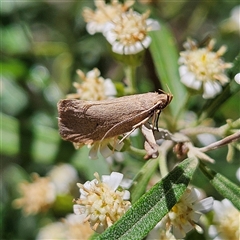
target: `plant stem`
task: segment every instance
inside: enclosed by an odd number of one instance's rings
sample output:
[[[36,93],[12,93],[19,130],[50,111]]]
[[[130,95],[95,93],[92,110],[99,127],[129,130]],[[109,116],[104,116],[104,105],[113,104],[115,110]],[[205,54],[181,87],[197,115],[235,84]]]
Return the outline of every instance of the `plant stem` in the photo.
[[[207,152],[207,151],[215,149],[221,147],[230,143],[234,141],[236,141],[240,139],[240,131],[237,132],[220,140],[209,145],[205,147],[200,148],[198,149],[202,152]]]
[[[127,150],[128,152],[133,154],[136,155],[143,157],[146,153],[147,152],[143,149],[140,149],[136,148],[131,145],[130,145]]]
[[[162,178],[166,176],[169,173],[167,165],[167,154],[168,150],[172,147],[173,143],[172,141],[164,141],[161,146],[160,148],[159,146],[159,157],[158,155],[159,163],[159,167],[160,173]]]
[[[126,65],[125,68],[125,72],[127,83],[126,93],[128,94],[132,94],[136,93],[136,67],[131,65]]]

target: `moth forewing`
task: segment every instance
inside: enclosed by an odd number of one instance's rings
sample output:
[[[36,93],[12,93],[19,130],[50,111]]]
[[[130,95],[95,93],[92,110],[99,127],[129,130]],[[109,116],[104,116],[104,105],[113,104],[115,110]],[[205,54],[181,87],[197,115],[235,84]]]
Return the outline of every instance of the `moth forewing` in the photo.
[[[89,101],[65,99],[59,101],[58,106],[59,117],[58,119],[60,134],[63,139],[76,143],[80,143],[87,144],[102,140],[105,138],[109,138],[124,134],[125,133],[130,132],[134,129],[141,126],[144,120],[148,120],[155,112],[163,109],[172,101],[172,95],[163,92],[155,93],[149,93],[132,95],[130,96],[126,96],[109,100],[95,101]]]

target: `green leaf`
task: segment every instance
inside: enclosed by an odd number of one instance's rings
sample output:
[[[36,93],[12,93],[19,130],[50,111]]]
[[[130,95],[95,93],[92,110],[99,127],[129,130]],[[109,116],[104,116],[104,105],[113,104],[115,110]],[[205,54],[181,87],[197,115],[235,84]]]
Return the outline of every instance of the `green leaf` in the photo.
[[[149,33],[152,40],[150,47],[150,51],[153,58],[156,70],[158,75],[161,82],[162,88],[167,92],[169,92],[168,87],[173,95],[173,99],[169,107],[171,110],[173,116],[176,116],[181,105],[182,101],[185,97],[186,93],[186,89],[180,81],[178,70],[179,66],[178,65],[178,59],[179,57],[174,38],[167,26],[161,23],[161,29],[158,31],[153,31]]]
[[[60,139],[58,131],[56,129],[45,126],[40,125],[36,125],[31,128],[33,134],[33,138],[30,145],[25,147],[24,151],[32,153],[31,155],[35,162],[44,163],[51,163],[54,161],[56,154],[58,150]],[[20,124],[18,119],[12,117],[5,114],[0,114],[1,121],[2,125],[2,136],[4,137],[4,141],[2,141],[1,150],[0,149],[1,154],[8,156],[13,156],[17,154],[21,151],[20,147],[20,143],[21,137],[19,134],[20,128]]]
[[[240,188],[235,184],[225,177],[219,173],[217,173],[204,165],[201,161],[200,163],[200,168],[205,175],[210,179],[210,182],[217,191],[224,197],[230,200],[237,209],[240,210],[240,200],[239,202],[240,196]]]
[[[146,163],[138,173],[134,179],[133,180],[134,183],[130,189],[131,195],[131,202],[134,203],[146,192],[146,188],[150,178],[151,178],[156,169],[158,165],[159,160],[158,158],[156,159],[152,159],[146,162]],[[136,183],[138,184],[135,184]]]
[[[18,135],[19,129],[19,124],[17,120],[17,119],[14,118],[4,114],[0,114],[1,122],[2,139],[3,137],[4,141],[1,142],[1,151],[0,149],[1,154],[7,155],[8,156],[12,156],[17,154],[19,150],[19,140],[20,140]]]
[[[28,103],[28,99],[27,94],[17,83],[15,80],[10,77],[8,77],[2,76],[1,84],[4,91],[1,92],[1,98],[0,96],[2,110],[3,112],[8,114],[14,116],[18,114],[26,107]]]
[[[97,240],[104,239],[119,239],[124,240],[139,239],[143,239],[148,233],[168,212],[179,200],[186,189],[188,184],[191,179],[198,164],[198,159],[186,159],[172,170],[168,175],[155,185],[135,203],[121,219],[103,233],[96,238]]]

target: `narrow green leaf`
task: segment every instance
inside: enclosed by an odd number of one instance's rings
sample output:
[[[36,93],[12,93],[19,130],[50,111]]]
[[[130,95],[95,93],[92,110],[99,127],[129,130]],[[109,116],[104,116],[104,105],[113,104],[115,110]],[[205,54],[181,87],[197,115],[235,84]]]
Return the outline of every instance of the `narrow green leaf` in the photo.
[[[133,184],[133,185],[130,190],[131,194],[131,202],[134,203],[146,192],[146,188],[150,178],[151,178],[156,169],[158,165],[158,158],[156,159],[152,159],[146,162],[146,163],[138,173],[134,179],[133,181],[134,183],[137,182],[137,184]]]
[[[156,70],[158,75],[161,82],[162,87],[165,91],[169,92],[168,88],[169,88],[174,97],[170,105],[169,106],[174,117],[176,115],[181,105],[182,100],[185,98],[186,93],[186,89],[180,81],[178,70],[179,66],[178,65],[178,60],[179,56],[175,41],[173,36],[167,26],[161,23],[161,29],[158,31],[153,31],[149,33],[152,39],[150,47],[150,51],[153,58]]]
[[[191,179],[198,164],[198,159],[186,159],[172,170],[168,175],[155,185],[134,204],[128,211],[119,221],[96,238],[97,240],[104,239],[112,239],[139,240],[144,238],[148,233],[167,213],[179,200],[186,189],[188,184]]]
[[[240,210],[240,188],[235,184],[225,177],[219,173],[217,173],[204,165],[202,162],[200,165],[200,168],[205,175],[210,179],[210,182],[217,191],[224,197],[230,200],[237,209]]]

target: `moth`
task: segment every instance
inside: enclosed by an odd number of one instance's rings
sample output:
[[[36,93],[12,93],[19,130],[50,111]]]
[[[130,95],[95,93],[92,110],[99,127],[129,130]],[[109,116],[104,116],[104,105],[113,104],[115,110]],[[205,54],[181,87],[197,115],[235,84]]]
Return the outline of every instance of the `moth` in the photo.
[[[115,137],[127,133],[127,136],[137,128],[144,124],[153,116],[154,125],[158,119],[160,113],[171,101],[173,97],[171,94],[166,93],[159,89],[158,92],[152,92],[141,94],[130,95],[108,100],[94,101],[90,101],[71,99],[63,99],[58,102],[58,111],[59,115],[58,122],[60,134],[63,139],[78,144],[91,144],[97,141],[101,141],[107,138]]]

